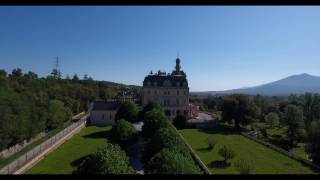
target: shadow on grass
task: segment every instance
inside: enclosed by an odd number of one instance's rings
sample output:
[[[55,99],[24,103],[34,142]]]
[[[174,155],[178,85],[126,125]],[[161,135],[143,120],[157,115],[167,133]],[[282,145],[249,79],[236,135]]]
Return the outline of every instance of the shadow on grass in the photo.
[[[221,124],[214,127],[205,129],[199,129],[199,131],[209,134],[220,134],[225,135],[240,134],[241,130],[236,130],[234,127]]]
[[[207,165],[211,168],[226,168],[232,165],[231,164],[231,163],[226,162],[222,160],[217,160],[213,161]]]
[[[93,133],[83,136],[85,138],[101,138],[99,139],[104,138],[108,138],[112,137],[112,133],[111,129],[109,130],[107,130]]]
[[[213,149],[206,147],[204,148],[197,148],[196,151],[203,152],[209,152]]]
[[[84,156],[71,162],[70,165],[74,167],[79,167],[79,166],[83,160],[84,160],[91,155],[87,155],[85,156]]]

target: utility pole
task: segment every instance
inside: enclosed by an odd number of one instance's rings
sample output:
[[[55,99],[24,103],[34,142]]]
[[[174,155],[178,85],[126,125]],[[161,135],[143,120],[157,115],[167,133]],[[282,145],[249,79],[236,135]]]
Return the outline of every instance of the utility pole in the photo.
[[[55,79],[61,79],[61,73],[59,67],[59,58],[61,58],[57,56],[56,58],[55,56],[56,61],[55,62],[55,67],[52,72],[51,74],[52,74]]]

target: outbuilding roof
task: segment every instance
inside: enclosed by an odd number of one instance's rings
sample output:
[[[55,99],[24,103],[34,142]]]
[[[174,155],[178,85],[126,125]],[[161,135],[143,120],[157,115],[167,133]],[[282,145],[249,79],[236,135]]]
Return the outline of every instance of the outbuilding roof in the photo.
[[[93,106],[92,110],[116,110],[120,107],[121,103],[122,102],[116,101],[95,101],[93,102]]]

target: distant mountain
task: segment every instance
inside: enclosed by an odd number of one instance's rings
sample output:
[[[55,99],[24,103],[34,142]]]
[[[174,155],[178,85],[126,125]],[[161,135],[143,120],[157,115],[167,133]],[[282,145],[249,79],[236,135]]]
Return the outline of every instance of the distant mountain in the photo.
[[[191,92],[191,94],[200,95],[220,95],[236,93],[250,94],[253,95],[258,94],[270,96],[280,96],[294,94],[302,94],[306,92],[320,93],[320,76],[315,76],[304,73],[303,74],[295,75],[290,76],[280,80],[265,84],[257,86],[247,88],[231,89],[232,90],[218,91],[196,92]]]

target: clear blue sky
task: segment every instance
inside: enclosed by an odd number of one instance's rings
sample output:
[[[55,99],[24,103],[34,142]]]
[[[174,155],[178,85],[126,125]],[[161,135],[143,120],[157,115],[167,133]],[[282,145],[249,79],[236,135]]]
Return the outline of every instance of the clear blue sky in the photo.
[[[151,70],[156,71],[160,69],[169,72],[174,68],[177,51],[180,55],[182,68],[187,74],[191,91],[219,90],[251,86],[273,81],[294,74],[307,73],[320,76],[320,7],[264,6],[259,7],[249,6],[218,6],[214,7],[188,6],[142,6],[120,7],[68,6],[46,7],[36,6],[14,7],[2,6],[0,10],[0,69],[4,69],[10,72],[13,68],[20,67],[24,72],[32,71],[42,76],[49,75],[54,65],[54,57],[61,56],[61,69],[64,76],[76,73],[81,77],[86,73],[95,79],[112,81],[129,84],[141,85],[145,75]]]

